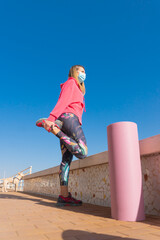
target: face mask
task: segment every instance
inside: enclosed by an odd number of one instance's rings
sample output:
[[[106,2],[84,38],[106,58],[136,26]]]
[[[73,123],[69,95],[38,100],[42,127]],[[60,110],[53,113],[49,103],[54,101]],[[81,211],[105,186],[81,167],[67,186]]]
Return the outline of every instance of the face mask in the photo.
[[[84,82],[86,78],[86,74],[82,72],[79,72],[78,79],[80,83]]]

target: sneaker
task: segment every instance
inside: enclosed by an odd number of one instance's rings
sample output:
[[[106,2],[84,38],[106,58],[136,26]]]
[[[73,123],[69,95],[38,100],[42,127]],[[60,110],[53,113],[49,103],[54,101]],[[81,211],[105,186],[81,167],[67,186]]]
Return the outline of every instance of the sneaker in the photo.
[[[82,201],[80,200],[78,200],[72,197],[71,193],[69,191],[69,197],[74,201],[80,203],[78,204],[82,204]]]
[[[71,193],[69,193],[68,197],[64,197],[61,195],[59,195],[57,202],[57,206],[78,206],[82,205],[82,201],[80,200],[78,200],[72,197]]]
[[[43,124],[46,122],[44,121],[48,119],[46,118],[40,118],[40,119],[36,121],[36,126],[39,127],[43,127]]]
[[[43,126],[45,122],[46,119],[47,121],[47,118],[40,118],[40,119],[36,121],[36,126],[40,127],[44,127]],[[57,120],[54,122],[56,127],[60,129],[62,129],[63,123],[62,121],[58,120]],[[52,129],[52,126],[49,130],[49,133]]]

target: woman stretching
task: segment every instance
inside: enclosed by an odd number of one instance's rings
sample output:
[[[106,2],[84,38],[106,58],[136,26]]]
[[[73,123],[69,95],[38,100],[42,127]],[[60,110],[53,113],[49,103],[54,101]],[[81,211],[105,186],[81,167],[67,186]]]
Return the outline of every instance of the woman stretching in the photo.
[[[62,155],[62,161],[60,165],[59,177],[60,179],[60,187],[61,193],[58,198],[57,205],[59,206],[74,205],[81,205],[83,202],[72,197],[70,192],[68,192],[69,169],[73,158],[73,155],[81,159],[86,158],[88,150],[87,148],[86,141],[81,125],[82,125],[82,114],[85,109],[84,94],[85,96],[85,88],[84,81],[86,77],[85,70],[83,66],[79,65],[75,65],[70,68],[68,79],[65,83],[61,84],[61,92],[57,103],[47,119],[42,118],[37,121],[36,125],[40,127],[44,127],[47,131],[51,132],[60,139],[60,143]]]

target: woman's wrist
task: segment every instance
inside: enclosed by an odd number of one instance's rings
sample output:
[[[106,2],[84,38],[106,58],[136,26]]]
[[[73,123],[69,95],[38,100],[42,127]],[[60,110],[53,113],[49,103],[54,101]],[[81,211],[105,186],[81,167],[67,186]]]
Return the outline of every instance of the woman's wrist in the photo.
[[[56,119],[54,116],[50,115],[47,119],[47,121],[54,122]]]

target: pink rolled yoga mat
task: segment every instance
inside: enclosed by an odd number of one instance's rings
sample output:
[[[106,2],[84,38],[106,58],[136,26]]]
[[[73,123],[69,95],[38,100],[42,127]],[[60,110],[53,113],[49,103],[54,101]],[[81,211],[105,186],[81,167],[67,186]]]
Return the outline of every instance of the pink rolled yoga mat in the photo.
[[[136,123],[130,122],[119,122],[110,125],[107,127],[108,143],[109,165],[110,180],[111,196],[111,210],[112,218],[119,220],[126,221],[141,221],[145,219],[144,208],[144,204],[142,184],[142,178],[140,157],[139,144],[137,127]]]

